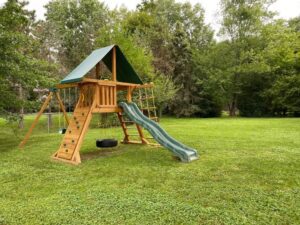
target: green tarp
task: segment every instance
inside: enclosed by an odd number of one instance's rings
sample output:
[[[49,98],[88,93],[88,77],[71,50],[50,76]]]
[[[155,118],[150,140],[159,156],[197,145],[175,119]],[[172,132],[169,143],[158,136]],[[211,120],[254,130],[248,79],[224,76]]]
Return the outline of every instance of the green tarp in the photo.
[[[128,61],[120,49],[117,45],[113,45],[98,49],[94,51],[83,61],[69,74],[60,82],[61,84],[72,83],[81,81],[86,74],[93,68],[97,65],[96,64],[102,60],[105,64],[110,71],[112,67],[112,51],[113,47],[116,47],[116,60],[117,64],[116,69],[117,77],[117,81],[122,82],[133,83],[138,84],[142,84],[141,80]]]

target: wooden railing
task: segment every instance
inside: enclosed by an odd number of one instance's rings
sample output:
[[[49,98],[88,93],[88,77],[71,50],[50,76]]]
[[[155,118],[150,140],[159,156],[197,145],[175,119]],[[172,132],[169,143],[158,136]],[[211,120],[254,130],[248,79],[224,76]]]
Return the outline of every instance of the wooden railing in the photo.
[[[103,85],[98,85],[98,100],[97,105],[100,107],[116,107],[117,105],[117,94],[116,85],[114,84],[107,84]]]

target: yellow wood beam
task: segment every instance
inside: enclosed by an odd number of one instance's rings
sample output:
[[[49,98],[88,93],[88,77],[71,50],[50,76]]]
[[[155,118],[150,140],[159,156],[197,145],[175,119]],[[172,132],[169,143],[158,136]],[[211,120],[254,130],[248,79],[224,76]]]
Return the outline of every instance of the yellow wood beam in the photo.
[[[112,113],[116,112],[114,113],[122,112],[122,109],[119,107],[104,107],[106,106],[102,107],[97,108],[97,107],[93,109],[92,113]]]

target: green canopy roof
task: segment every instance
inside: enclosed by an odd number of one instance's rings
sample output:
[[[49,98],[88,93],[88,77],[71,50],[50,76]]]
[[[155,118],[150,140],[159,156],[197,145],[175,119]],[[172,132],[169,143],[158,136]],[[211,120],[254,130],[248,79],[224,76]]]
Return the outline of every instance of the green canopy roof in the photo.
[[[86,74],[93,68],[97,65],[96,64],[102,60],[109,70],[111,71],[112,65],[112,51],[113,47],[116,47],[116,67],[117,81],[122,82],[133,83],[138,84],[142,84],[141,80],[118,46],[116,45],[112,45],[106,47],[95,50],[70,73],[60,82],[61,84],[72,83],[81,81]]]

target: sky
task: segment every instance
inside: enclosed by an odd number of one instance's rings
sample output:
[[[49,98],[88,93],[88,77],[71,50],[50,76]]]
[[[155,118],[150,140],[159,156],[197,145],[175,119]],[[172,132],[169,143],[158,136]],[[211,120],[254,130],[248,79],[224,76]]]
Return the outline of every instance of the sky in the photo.
[[[200,3],[205,10],[205,17],[206,23],[210,24],[214,30],[218,31],[220,26],[219,24],[220,18],[218,18],[219,0],[177,0],[177,2],[184,2],[188,1],[193,4]],[[278,0],[269,8],[273,11],[277,11],[279,13],[278,17],[288,19],[293,17],[300,16],[300,0]],[[36,12],[37,19],[44,19],[45,10],[43,6],[47,4],[51,0],[26,0],[29,2],[28,9],[37,11]],[[109,6],[112,9],[119,6],[123,4],[129,9],[133,10],[142,0],[100,0]],[[0,0],[0,6],[3,5],[6,0]]]

